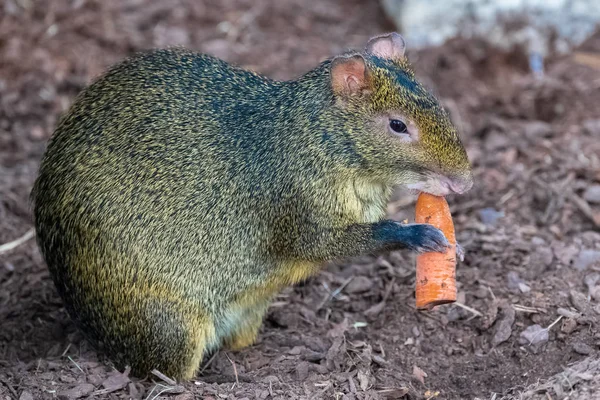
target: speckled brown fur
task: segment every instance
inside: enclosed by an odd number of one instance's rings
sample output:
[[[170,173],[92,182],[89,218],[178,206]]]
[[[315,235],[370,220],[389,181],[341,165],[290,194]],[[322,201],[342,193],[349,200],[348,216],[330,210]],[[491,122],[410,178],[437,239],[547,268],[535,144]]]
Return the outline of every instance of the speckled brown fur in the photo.
[[[69,312],[88,337],[120,365],[130,364],[139,376],[155,368],[174,378],[191,379],[204,355],[224,344],[236,349],[253,343],[270,301],[279,290],[317,273],[323,261],[405,247],[421,251],[441,248],[446,243],[438,231],[428,226],[402,224],[382,219],[393,185],[413,182],[429,171],[470,180],[469,162],[455,130],[437,101],[417,83],[405,59],[383,59],[367,53],[350,53],[363,59],[368,73],[368,89],[352,95],[337,94],[331,86],[331,59],[296,80],[279,83],[211,57],[176,48],[140,54],[113,67],[80,94],[69,112],[63,117],[46,151],[32,195],[38,241],[59,292]],[[397,110],[415,121],[420,130],[419,143],[404,144],[375,126],[374,118]]]

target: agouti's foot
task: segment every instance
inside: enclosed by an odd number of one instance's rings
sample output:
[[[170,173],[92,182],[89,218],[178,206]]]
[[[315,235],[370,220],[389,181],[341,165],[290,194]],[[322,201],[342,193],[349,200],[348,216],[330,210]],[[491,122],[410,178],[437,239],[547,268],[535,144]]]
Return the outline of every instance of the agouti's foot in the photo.
[[[403,226],[403,241],[408,249],[421,253],[430,252],[444,252],[449,248],[450,244],[440,229],[428,224],[408,224]]]

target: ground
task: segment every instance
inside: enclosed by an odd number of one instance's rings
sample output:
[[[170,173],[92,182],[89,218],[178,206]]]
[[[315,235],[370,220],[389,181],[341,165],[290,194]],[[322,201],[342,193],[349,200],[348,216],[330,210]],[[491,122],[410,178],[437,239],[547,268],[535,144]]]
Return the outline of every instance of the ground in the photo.
[[[68,317],[33,239],[0,255],[0,399],[27,399],[64,398],[141,399],[393,399],[591,399],[600,382],[598,353],[600,310],[600,117],[597,107],[600,101],[600,38],[594,38],[570,55],[549,58],[545,77],[531,76],[521,50],[500,51],[481,40],[453,39],[442,47],[407,52],[420,78],[439,96],[459,128],[475,170],[475,187],[466,195],[449,197],[458,237],[467,254],[458,267],[459,303],[420,313],[414,307],[414,255],[404,251],[327,266],[320,275],[301,285],[285,290],[272,306],[255,345],[239,352],[221,352],[206,363],[194,381],[176,383],[155,374],[142,380],[116,370],[87,344]],[[18,239],[32,227],[28,196],[46,143],[60,114],[66,110],[79,90],[107,66],[136,50],[178,44],[209,53],[279,79],[292,79],[323,59],[348,48],[361,48],[372,35],[393,29],[375,1],[344,0],[226,1],[173,1],[132,0],[117,2],[70,0],[44,2],[0,0],[0,245]],[[389,209],[391,218],[413,220],[415,195],[399,192]]]

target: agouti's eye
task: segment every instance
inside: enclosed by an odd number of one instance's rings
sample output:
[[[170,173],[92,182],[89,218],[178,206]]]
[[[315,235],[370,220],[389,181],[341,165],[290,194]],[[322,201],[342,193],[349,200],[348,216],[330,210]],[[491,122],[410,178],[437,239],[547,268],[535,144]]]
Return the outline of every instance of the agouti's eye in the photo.
[[[408,129],[405,123],[400,120],[395,119],[391,119],[389,124],[393,132],[406,134],[408,133]]]

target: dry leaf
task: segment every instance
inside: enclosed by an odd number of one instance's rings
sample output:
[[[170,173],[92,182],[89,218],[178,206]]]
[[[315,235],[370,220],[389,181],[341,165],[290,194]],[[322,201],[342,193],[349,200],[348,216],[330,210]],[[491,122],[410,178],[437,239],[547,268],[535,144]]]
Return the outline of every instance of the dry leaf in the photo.
[[[423,384],[424,384],[424,378],[428,376],[427,375],[422,369],[421,370],[418,366],[414,365],[412,375]]]

